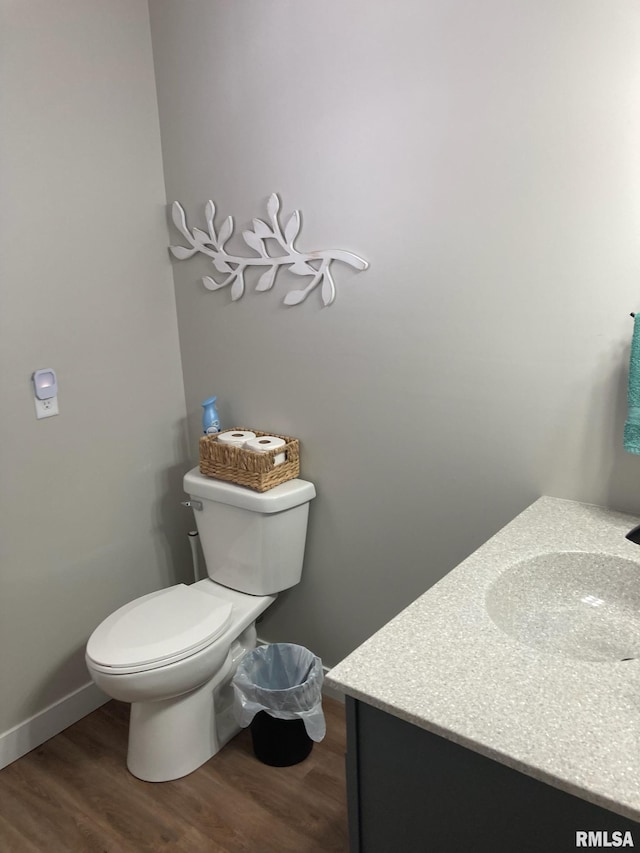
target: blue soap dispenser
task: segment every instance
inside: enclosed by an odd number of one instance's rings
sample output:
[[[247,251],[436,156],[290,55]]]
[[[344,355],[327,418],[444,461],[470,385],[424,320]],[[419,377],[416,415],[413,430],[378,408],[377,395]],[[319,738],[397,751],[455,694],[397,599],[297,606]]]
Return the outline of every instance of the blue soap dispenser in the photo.
[[[202,402],[203,412],[202,423],[203,427],[203,431],[205,435],[220,433],[220,420],[215,405],[217,398],[215,395]]]

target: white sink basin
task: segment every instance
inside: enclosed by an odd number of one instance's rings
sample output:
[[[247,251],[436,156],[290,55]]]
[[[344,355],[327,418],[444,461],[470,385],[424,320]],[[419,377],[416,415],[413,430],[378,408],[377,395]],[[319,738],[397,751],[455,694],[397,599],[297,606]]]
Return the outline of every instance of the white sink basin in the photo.
[[[612,662],[640,658],[640,562],[604,554],[571,551],[546,553],[514,563],[496,578],[487,591],[486,608],[492,620],[508,635],[528,646],[578,660]]]

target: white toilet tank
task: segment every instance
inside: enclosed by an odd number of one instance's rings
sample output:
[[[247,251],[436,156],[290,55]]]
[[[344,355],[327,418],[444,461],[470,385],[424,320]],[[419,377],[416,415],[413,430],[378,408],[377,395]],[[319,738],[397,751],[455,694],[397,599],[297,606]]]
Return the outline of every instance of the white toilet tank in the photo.
[[[206,564],[208,576],[217,583],[239,591],[255,595],[273,594],[297,584],[301,576],[306,536],[309,502],[316,494],[314,484],[300,479],[293,479],[260,494],[244,487],[203,476],[196,467],[183,476],[184,489],[193,501],[202,502],[202,509],[194,508],[194,514]]]

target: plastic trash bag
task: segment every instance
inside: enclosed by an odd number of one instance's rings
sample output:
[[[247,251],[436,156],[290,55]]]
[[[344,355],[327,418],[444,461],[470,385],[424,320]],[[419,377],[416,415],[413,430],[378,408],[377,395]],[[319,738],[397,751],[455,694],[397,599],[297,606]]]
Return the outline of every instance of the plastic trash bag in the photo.
[[[232,682],[234,694],[234,712],[240,727],[247,727],[257,713],[263,710],[273,717],[286,720],[302,719],[309,739],[320,742],[326,734],[326,727],[322,704],[321,690],[323,681],[323,672],[321,659],[302,646],[291,644],[281,643],[260,646],[249,652],[242,658]]]

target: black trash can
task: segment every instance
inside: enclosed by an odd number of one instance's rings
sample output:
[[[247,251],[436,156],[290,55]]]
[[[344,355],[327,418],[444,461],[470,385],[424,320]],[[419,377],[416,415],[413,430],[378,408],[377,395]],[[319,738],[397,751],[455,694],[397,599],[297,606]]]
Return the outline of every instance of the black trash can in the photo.
[[[321,660],[303,647],[290,644],[272,644],[258,647],[244,656],[233,679],[235,715],[240,725],[244,727],[250,725],[254,755],[264,764],[282,767],[302,762],[310,753],[314,742],[324,738],[325,726],[321,693],[323,674]]]
[[[304,760],[311,753],[313,746],[313,742],[307,734],[303,719],[288,720],[272,717],[267,711],[259,711],[253,719],[250,726],[253,750],[257,759],[266,765],[281,767],[294,765]]]

